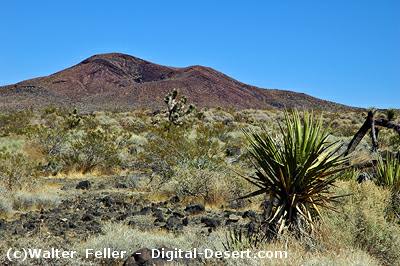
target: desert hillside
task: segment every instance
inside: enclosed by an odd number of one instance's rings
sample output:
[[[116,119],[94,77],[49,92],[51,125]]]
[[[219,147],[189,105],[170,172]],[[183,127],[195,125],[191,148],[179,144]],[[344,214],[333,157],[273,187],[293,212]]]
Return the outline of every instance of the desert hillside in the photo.
[[[0,109],[4,110],[32,108],[39,108],[51,105],[62,107],[76,107],[81,110],[88,111],[111,110],[127,110],[143,108],[148,109],[160,109],[163,105],[163,97],[170,91],[175,88],[199,107],[226,107],[240,109],[255,108],[260,109],[281,108],[330,109],[328,110],[349,109],[349,107],[335,103],[315,98],[305,94],[288,91],[271,89],[264,89],[245,84],[211,68],[202,66],[192,66],[180,68],[159,65],[125,54],[112,53],[95,55],[74,66],[48,76],[27,80],[11,85],[0,87]]]

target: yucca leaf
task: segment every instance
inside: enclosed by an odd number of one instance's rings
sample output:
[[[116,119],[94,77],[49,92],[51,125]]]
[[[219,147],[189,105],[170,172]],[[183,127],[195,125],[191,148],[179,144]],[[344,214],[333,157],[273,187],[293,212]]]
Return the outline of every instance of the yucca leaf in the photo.
[[[254,192],[248,194],[239,198],[240,199],[244,199],[253,197],[264,194],[265,192],[266,194],[266,190],[262,189],[263,190],[258,190]]]

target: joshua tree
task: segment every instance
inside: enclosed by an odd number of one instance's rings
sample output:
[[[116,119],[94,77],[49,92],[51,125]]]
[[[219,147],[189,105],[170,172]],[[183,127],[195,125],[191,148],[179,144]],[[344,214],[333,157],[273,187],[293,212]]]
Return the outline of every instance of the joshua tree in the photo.
[[[370,133],[373,145],[373,150],[377,151],[378,147],[378,139],[379,127],[383,127],[395,130],[400,136],[400,124],[396,124],[393,120],[395,115],[393,110],[389,110],[387,113],[387,118],[374,119],[374,114],[375,116],[376,111],[369,111],[365,121],[362,126],[354,136],[349,144],[347,149],[344,155],[347,155],[354,151],[365,135],[366,135],[370,129]]]
[[[181,123],[183,117],[191,113],[195,108],[192,104],[186,106],[187,100],[185,96],[183,96],[178,99],[177,96],[178,96],[178,92],[175,88],[173,91],[168,93],[165,98],[164,100],[167,105],[168,119],[171,125],[172,124],[177,125]]]
[[[70,113],[69,113],[65,120],[65,126],[67,130],[73,129],[73,128],[77,127],[80,123],[82,119],[82,116],[78,114],[78,113],[77,109],[75,109]]]

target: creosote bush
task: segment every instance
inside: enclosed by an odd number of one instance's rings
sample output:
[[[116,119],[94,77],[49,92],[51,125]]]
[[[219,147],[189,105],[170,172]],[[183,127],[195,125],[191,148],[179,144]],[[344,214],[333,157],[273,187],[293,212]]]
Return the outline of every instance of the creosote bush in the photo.
[[[54,174],[61,172],[79,171],[85,174],[94,170],[109,172],[119,167],[121,163],[120,155],[124,148],[127,148],[125,144],[130,137],[130,133],[123,131],[119,131],[112,127],[99,125],[93,116],[87,116],[83,117],[79,116],[74,112],[58,122],[38,127],[33,137],[34,141],[38,143],[42,153],[46,160],[43,169],[47,172]]]
[[[0,151],[0,184],[9,191],[21,189],[27,187],[31,187],[35,183],[36,169],[37,165],[22,153],[12,153],[5,151]]]
[[[121,145],[115,134],[106,130],[98,129],[89,130],[82,132],[82,136],[75,139],[71,139],[69,143],[70,145],[68,151],[62,155],[62,159],[65,164],[72,167],[76,170],[85,174],[97,168],[103,170],[112,169],[120,164],[120,160],[118,156]]]
[[[239,197],[241,192],[248,190],[248,187],[244,180],[239,177],[235,176],[234,172],[230,169],[222,168],[220,170],[200,169],[190,166],[185,168],[176,169],[175,173],[172,178],[170,183],[165,186],[167,190],[169,190],[182,198],[186,197],[196,199],[209,204],[222,204],[231,202],[235,200]]]
[[[337,211],[324,210],[322,215],[323,219],[319,225],[317,231],[317,236],[324,249],[330,250],[331,252],[346,249],[359,249],[365,251],[373,257],[379,259],[380,263],[384,265],[400,265],[400,229],[396,223],[387,218],[387,211],[390,204],[391,192],[385,188],[376,186],[373,182],[367,182],[360,184],[354,181],[339,181],[335,190],[338,194],[349,194],[339,202],[334,204]]]
[[[27,133],[30,129],[30,121],[33,116],[33,112],[29,110],[25,110],[23,111],[16,111],[8,113],[0,113],[0,136],[17,135],[21,135]]]
[[[162,177],[162,182],[166,181],[172,177],[174,167],[183,167],[190,166],[199,169],[212,169],[218,167],[224,164],[224,153],[222,145],[218,138],[223,134],[220,130],[212,127],[208,127],[201,124],[192,128],[174,127],[167,131],[162,128],[156,128],[148,134],[148,141],[144,147],[144,151],[140,156],[141,160],[148,164],[154,169],[156,174]]]

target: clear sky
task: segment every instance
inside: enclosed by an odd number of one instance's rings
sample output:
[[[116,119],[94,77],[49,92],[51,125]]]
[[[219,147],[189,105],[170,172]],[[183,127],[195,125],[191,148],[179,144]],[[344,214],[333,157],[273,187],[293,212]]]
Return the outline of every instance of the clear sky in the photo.
[[[72,1],[39,1],[2,1],[0,9],[0,84],[2,85],[52,73],[77,63],[94,54],[110,52],[121,52],[133,55],[156,63],[173,66],[204,65],[212,67],[246,83],[266,88],[287,89],[306,93],[317,97],[350,105],[366,107],[391,107],[400,108],[400,0],[331,0],[297,1],[275,0],[219,1],[215,0],[149,1]]]

